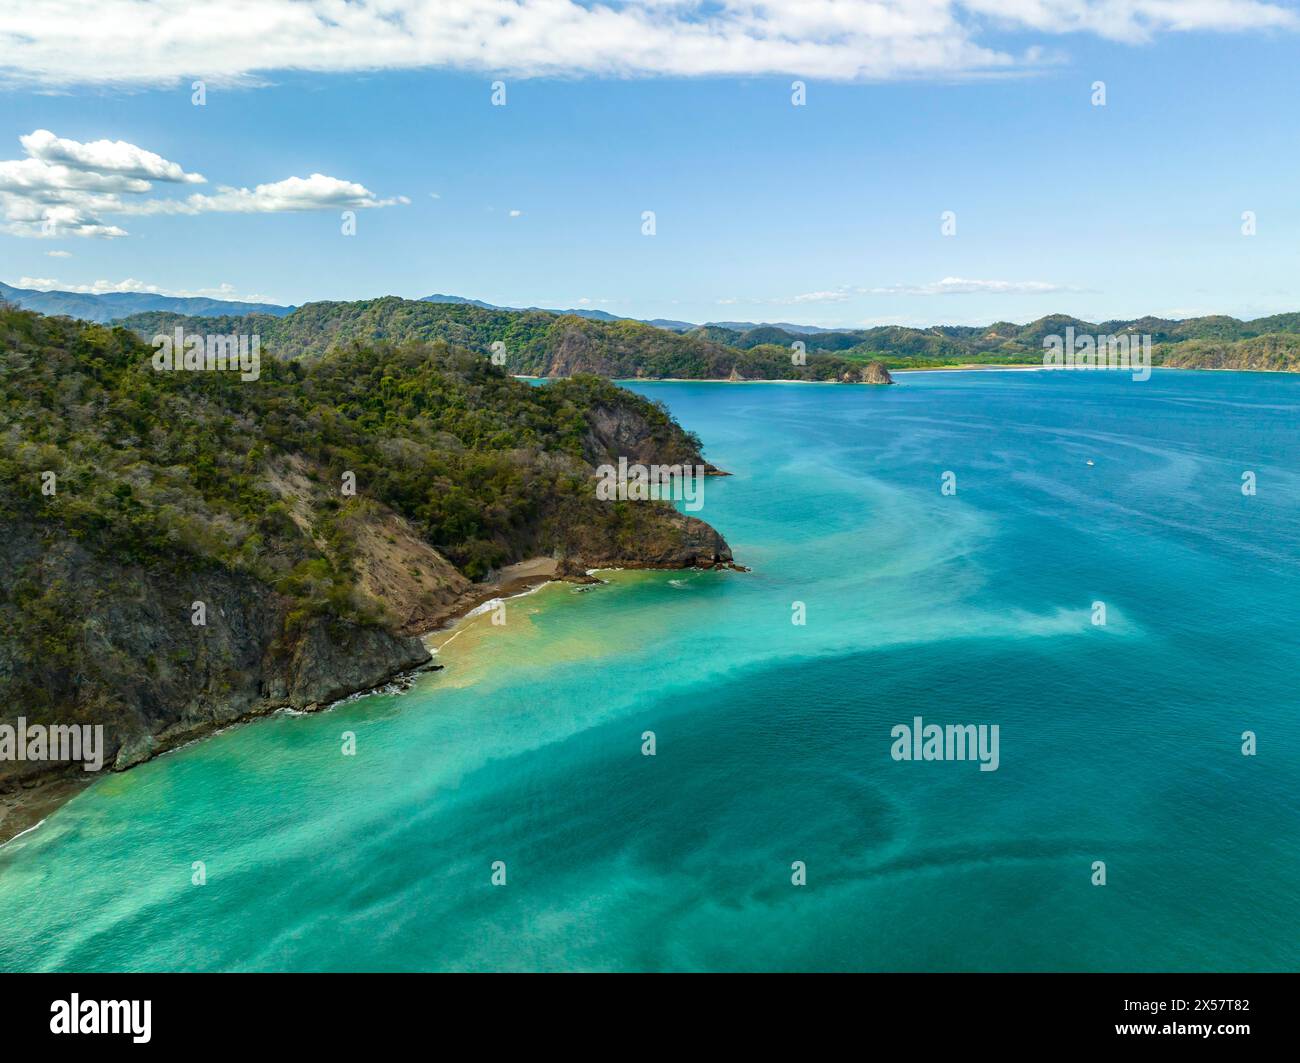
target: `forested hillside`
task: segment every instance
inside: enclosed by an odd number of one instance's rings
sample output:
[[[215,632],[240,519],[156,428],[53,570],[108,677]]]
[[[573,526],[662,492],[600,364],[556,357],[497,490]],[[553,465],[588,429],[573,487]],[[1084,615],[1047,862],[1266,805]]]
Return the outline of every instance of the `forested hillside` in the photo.
[[[797,332],[768,324],[740,331],[713,324],[679,332],[628,319],[606,321],[536,310],[521,311],[386,297],[369,301],[310,303],[281,318],[268,315],[184,317],[170,313],[136,314],[121,322],[146,338],[182,327],[189,331],[257,333],[267,351],[278,357],[310,361],[353,344],[377,341],[440,340],[486,355],[498,344],[511,373],[559,378],[585,372],[610,378],[769,379],[887,383],[884,368],[917,368],[967,364],[1041,364],[1044,339],[1073,328],[1077,335],[1151,335],[1155,363],[1192,368],[1295,369],[1300,366],[1285,336],[1300,335],[1300,314],[1283,314],[1247,322],[1221,316],[1179,320],[1153,318],[1091,322],[1065,315],[1050,315],[1023,325],[1000,321],[988,326],[878,327],[862,330]],[[794,356],[806,351],[806,365]]]
[[[756,346],[745,350],[719,343],[698,332],[682,334],[632,320],[602,321],[538,311],[512,311],[384,297],[360,302],[309,304],[282,318],[264,315],[188,318],[166,313],[136,314],[122,322],[145,338],[174,331],[177,326],[193,332],[259,334],[264,350],[281,359],[312,360],[356,344],[376,341],[441,340],[488,356],[499,342],[505,368],[515,374],[562,377],[584,372],[617,379],[646,378],[739,379],[861,380],[867,359],[821,355],[809,358],[807,365],[797,365],[791,345]]]
[[[619,460],[703,464],[698,442],[657,405],[591,375],[536,388],[512,379],[482,356],[441,342],[359,345],[313,360],[263,360],[259,380],[219,371],[158,372],[150,348],[131,331],[0,307],[0,709],[0,720],[106,723],[118,767],[222,722],[285,705],[309,707],[372,685],[429,658],[414,632],[426,631],[474,598],[473,581],[522,558],[553,557],[567,573],[593,566],[711,567],[731,561],[728,546],[712,528],[662,502],[597,500],[593,465]],[[51,765],[0,764],[0,793],[16,777]]]

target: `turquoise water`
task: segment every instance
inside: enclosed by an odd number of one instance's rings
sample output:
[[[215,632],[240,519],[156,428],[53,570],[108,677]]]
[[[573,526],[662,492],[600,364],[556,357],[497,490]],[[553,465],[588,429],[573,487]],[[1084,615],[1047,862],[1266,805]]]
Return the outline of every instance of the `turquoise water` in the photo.
[[[0,852],[0,969],[1056,970],[1293,969],[1300,965],[1300,700],[1294,680],[1300,614],[1300,377],[1158,372],[1144,384],[1110,373],[908,374],[895,389],[785,385],[639,384],[703,437],[709,458],[736,475],[708,483],[702,515],[722,531],[751,573],[622,573],[587,594],[559,584],[509,602],[504,627],[477,617],[438,651],[446,667],[403,695],[359,698],[320,715],[260,720],[100,782]],[[928,722],[999,724],[1000,766],[892,761],[890,728],[920,715]],[[1241,755],[1242,731],[1257,732],[1259,755]],[[807,886],[791,885],[791,862],[807,864]],[[957,495],[940,494],[942,472],[956,472]],[[1107,885],[1091,885],[1094,860],[1107,863]],[[640,754],[645,730],[656,732],[657,756]],[[356,733],[357,755],[340,755],[343,732]],[[193,861],[205,861],[207,885],[191,885]],[[1255,497],[1240,492],[1244,470],[1259,478]],[[1107,625],[1091,624],[1093,601],[1106,603]],[[491,885],[496,860],[506,862],[506,886]],[[791,624],[793,602],[806,605],[806,626]]]

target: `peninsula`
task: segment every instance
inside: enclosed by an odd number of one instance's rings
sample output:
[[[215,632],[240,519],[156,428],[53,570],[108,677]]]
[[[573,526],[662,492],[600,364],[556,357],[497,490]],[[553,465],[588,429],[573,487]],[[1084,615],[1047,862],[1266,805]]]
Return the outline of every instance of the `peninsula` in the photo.
[[[309,362],[265,359],[255,382],[232,372],[156,372],[150,347],[129,330],[0,307],[0,608],[0,724],[103,726],[103,763],[118,771],[234,722],[284,708],[311,710],[429,664],[420,636],[493,597],[547,578],[579,578],[595,567],[733,568],[731,549],[714,528],[662,501],[598,500],[595,467],[625,460],[721,472],[702,459],[699,440],[679,426],[663,407],[599,378],[582,375],[539,388],[515,380],[485,357],[441,341],[352,345]],[[92,776],[79,764],[13,758],[0,761],[0,841],[24,829]]]

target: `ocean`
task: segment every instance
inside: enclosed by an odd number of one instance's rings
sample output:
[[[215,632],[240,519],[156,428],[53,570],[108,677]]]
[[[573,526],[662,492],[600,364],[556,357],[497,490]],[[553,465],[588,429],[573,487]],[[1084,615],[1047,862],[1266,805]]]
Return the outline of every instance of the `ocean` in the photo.
[[[280,715],[235,728],[95,784],[0,852],[0,970],[794,970],[943,971],[1280,970],[1300,967],[1300,698],[1295,680],[1300,613],[1300,376],[1157,371],[1145,382],[1114,372],[944,372],[900,374],[895,388],[791,384],[639,383],[633,389],[665,403],[730,477],[708,480],[700,515],[725,535],[747,572],[616,572],[590,591],[558,583],[508,601],[504,626],[484,612],[438,640],[441,671],[423,675],[409,692],[356,698],[317,715]],[[969,760],[894,760],[893,730],[923,724],[998,726],[997,770]]]

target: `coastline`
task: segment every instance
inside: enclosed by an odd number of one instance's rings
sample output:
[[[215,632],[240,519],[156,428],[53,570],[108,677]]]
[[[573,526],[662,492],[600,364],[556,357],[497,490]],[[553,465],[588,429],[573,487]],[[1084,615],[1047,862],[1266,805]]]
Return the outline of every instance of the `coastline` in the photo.
[[[610,377],[610,382],[617,384],[674,383],[762,384],[833,385],[842,387],[846,384],[871,387],[885,387],[889,384],[870,384],[860,381],[782,379],[783,378],[732,380],[728,378],[675,378],[643,377]],[[545,381],[552,378],[520,374],[515,374],[514,379],[530,381]]]
[[[561,576],[559,562],[549,556],[524,560],[504,568],[491,579],[474,585],[442,612],[413,631],[424,643],[436,633],[452,628],[491,601],[527,593],[551,581],[595,582],[591,577]],[[0,794],[0,851],[9,843],[39,827],[49,815],[98,779],[112,773],[114,769],[106,768],[99,772],[61,773],[27,787],[21,786],[9,793]],[[273,703],[210,729],[194,729],[161,741],[142,764],[196,741],[201,741],[223,730],[269,716],[285,707]],[[431,661],[415,669],[401,669],[383,678],[380,682],[347,692],[336,699],[309,711],[313,713],[326,711],[339,703],[376,692],[394,682],[442,667]]]
[[[824,385],[845,386],[847,382],[836,380],[813,380],[770,378],[740,380],[736,381],[725,378],[634,378],[616,378],[615,383],[698,383]],[[890,375],[937,372],[1020,371],[1038,372],[1056,368],[1032,364],[996,364],[968,363],[956,365],[907,368],[889,368]],[[849,386],[887,387],[887,384],[870,384],[860,381],[850,381]]]
[[[475,584],[440,613],[423,621],[416,629],[406,633],[417,635],[432,658],[418,667],[400,669],[371,684],[346,693],[307,712],[321,713],[343,702],[384,690],[395,682],[403,683],[426,671],[440,670],[443,666],[437,663],[429,641],[441,633],[452,633],[461,622],[477,614],[491,602],[529,594],[550,582],[595,583],[603,582],[572,563],[566,565],[552,557],[535,557],[504,567],[487,581]],[[41,826],[51,814],[101,777],[114,773],[114,769],[106,768],[96,773],[68,771],[0,795],[0,855],[9,843]],[[161,737],[156,748],[139,765],[232,727],[269,717],[287,706],[271,704],[211,727],[191,728],[171,736]],[[675,570],[669,565],[623,563],[612,567]],[[744,567],[730,562],[713,567],[745,571]],[[136,764],[120,770],[129,772]]]
[[[960,363],[962,364],[905,368],[888,367],[891,376],[927,373],[954,372],[1031,372],[1072,371],[1064,367],[1017,363]],[[621,377],[609,379],[618,384],[679,383],[752,384],[829,385],[846,386],[844,381],[767,378],[734,381],[726,378],[689,378]],[[1283,375],[1300,374],[1300,369],[1246,368],[1215,366],[1186,366],[1161,364],[1151,366],[1151,370],[1171,370],[1193,372],[1230,372]],[[516,374],[515,379],[544,381],[550,378]],[[866,384],[853,380],[853,385],[885,388],[885,384]]]
[[[903,374],[945,372],[1040,372],[1059,368],[1035,364],[973,363],[965,363],[951,366],[930,366],[890,370],[892,374]]]
[[[52,813],[77,794],[114,769],[106,768],[99,772],[61,773],[27,787],[21,786],[9,793],[0,793],[0,848],[37,827]],[[504,568],[492,579],[475,585],[434,619],[432,629],[425,622],[416,632],[423,641],[437,631],[453,626],[487,602],[528,590],[557,578],[558,562],[551,558],[532,558]],[[285,706],[271,704],[211,729],[193,730],[164,739],[143,763],[195,741],[200,741],[224,729],[274,714]],[[373,693],[398,680],[438,666],[431,662],[414,670],[398,670],[375,684],[351,691],[311,711],[320,713],[343,701]]]

